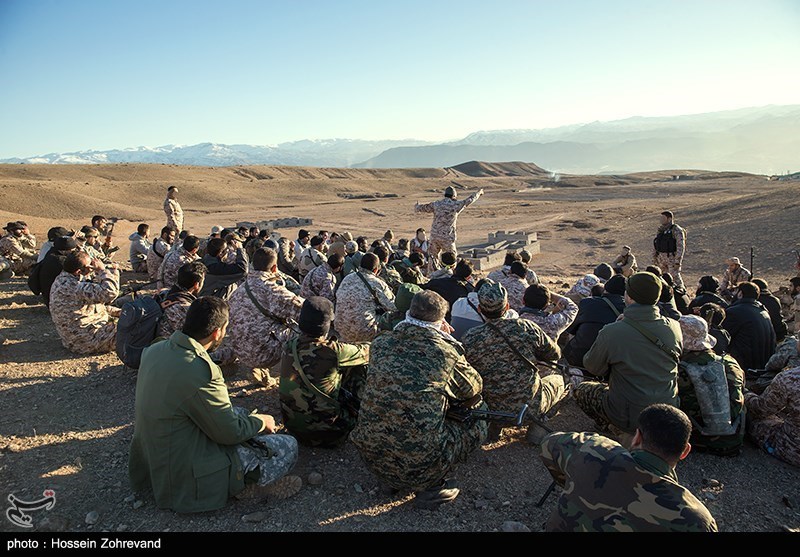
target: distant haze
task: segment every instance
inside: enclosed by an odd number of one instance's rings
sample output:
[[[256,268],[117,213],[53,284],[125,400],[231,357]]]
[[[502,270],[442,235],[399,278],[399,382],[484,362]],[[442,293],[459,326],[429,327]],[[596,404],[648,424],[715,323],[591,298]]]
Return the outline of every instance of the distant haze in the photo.
[[[478,131],[456,141],[438,144],[414,140],[369,141],[352,139],[305,140],[270,146],[205,143],[187,146],[140,147],[103,151],[87,151],[45,154],[31,157],[0,160],[1,163],[76,164],[118,163],[156,163],[213,166],[249,165],[276,165],[387,168],[447,167],[473,160],[491,162],[516,161],[533,163],[553,172],[588,174],[614,173],[669,169],[731,170],[765,174],[775,174],[800,170],[800,105],[761,107],[694,115],[649,118],[639,117],[607,122],[596,122],[543,129]]]

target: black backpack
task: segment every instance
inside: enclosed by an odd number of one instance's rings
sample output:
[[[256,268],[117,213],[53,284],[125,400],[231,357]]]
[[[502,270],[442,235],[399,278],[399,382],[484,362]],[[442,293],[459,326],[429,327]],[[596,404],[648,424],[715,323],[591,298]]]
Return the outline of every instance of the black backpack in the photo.
[[[117,326],[116,345],[116,353],[125,366],[138,370],[141,362],[142,351],[151,344],[156,337],[158,325],[163,313],[160,303],[154,298],[150,296],[142,296],[124,304]]]

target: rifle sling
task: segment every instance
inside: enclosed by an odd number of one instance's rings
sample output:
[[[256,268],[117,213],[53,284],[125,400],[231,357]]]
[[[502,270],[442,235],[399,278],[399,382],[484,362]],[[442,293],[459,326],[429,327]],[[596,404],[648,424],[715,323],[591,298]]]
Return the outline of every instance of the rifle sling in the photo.
[[[498,334],[517,356],[527,364],[533,371],[538,373],[539,370],[537,365],[523,354],[519,350],[497,326],[489,320],[485,319],[471,301],[467,298],[467,302],[474,311],[480,316],[484,323],[490,327],[494,332]]]
[[[611,309],[617,318],[620,314],[620,312],[613,303],[613,302],[606,297],[601,297],[602,301],[603,299]]]
[[[262,306],[253,294],[249,286],[249,284],[246,279],[244,283],[246,293],[257,309],[266,317],[274,321],[278,322],[282,324],[288,328],[293,329],[290,325],[288,321],[281,318],[275,315]]]
[[[361,273],[360,271],[356,270],[355,272],[359,277],[366,287],[370,293],[376,305],[376,309],[385,309],[381,303],[374,290],[366,279]]]
[[[670,356],[677,364],[680,360],[680,355],[666,346],[663,341],[653,334],[645,329],[639,324],[631,319],[623,319],[622,322],[627,324],[636,330],[666,354]]]

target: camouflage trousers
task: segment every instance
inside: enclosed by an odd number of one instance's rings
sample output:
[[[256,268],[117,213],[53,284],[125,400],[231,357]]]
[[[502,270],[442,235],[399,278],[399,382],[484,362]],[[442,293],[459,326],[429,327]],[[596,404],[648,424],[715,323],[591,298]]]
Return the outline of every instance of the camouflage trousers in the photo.
[[[21,257],[23,258],[12,260],[11,263],[11,267],[14,273],[18,276],[24,275],[28,274],[31,269],[36,263],[36,257]]]
[[[145,260],[141,260],[143,261],[138,261],[134,263],[132,263],[132,271],[136,273],[147,273],[148,269],[147,264]]]
[[[85,355],[110,353],[115,351],[116,347],[117,319],[112,318],[107,322],[99,326],[90,328],[81,328],[74,332],[70,337],[66,338],[62,336],[62,344],[69,350],[74,353]]]
[[[609,388],[607,384],[593,381],[583,381],[574,388],[573,395],[578,406],[585,414],[595,421],[600,428],[607,428],[611,423],[605,412],[603,405],[603,401],[607,395]]]
[[[294,437],[288,435],[274,434],[256,436],[253,440],[262,445],[266,446],[267,450],[259,447],[255,448],[248,444],[237,445],[237,454],[241,463],[246,483],[255,483],[261,486],[269,485],[288,474],[294,466],[298,457],[298,445]]]
[[[747,432],[759,447],[770,455],[795,466],[800,466],[800,444],[794,435],[789,433],[783,419],[779,417],[769,417],[764,419],[749,419],[747,426]]]
[[[428,273],[430,274],[442,267],[439,257],[441,253],[450,252],[457,254],[457,249],[455,243],[455,239],[447,238],[432,237],[429,241],[428,256]]]
[[[552,374],[541,378],[541,385],[536,395],[531,402],[531,410],[535,413],[531,416],[537,418],[546,414],[556,406],[566,395],[566,388],[564,380],[562,376],[558,374]]]
[[[684,285],[680,272],[681,274],[682,261],[677,259],[674,254],[661,253],[657,253],[653,263],[660,268],[663,273],[669,273],[673,278],[675,286],[683,289]]]

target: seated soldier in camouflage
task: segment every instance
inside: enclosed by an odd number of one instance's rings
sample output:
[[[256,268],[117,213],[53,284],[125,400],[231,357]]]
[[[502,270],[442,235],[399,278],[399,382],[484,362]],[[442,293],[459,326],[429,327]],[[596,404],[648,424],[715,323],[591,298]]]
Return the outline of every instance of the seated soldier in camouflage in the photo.
[[[374,248],[372,253],[379,259],[380,267],[377,276],[383,280],[390,289],[395,296],[399,288],[404,282],[400,274],[393,266],[388,264],[390,253],[382,246],[379,245]]]
[[[427,282],[422,272],[425,264],[424,255],[417,253],[413,253],[407,258],[393,262],[392,267],[400,274],[403,283],[408,283],[420,285]]]
[[[795,466],[800,466],[800,368],[793,368],[779,373],[761,395],[749,391],[745,391],[745,401],[748,411],[747,432],[758,446],[770,455]]]
[[[679,365],[677,382],[680,407],[692,421],[691,443],[696,450],[723,456],[733,456],[739,454],[744,438],[745,431],[744,424],[745,414],[743,389],[745,382],[744,372],[731,355],[717,356],[713,351],[716,340],[708,334],[708,325],[701,317],[686,314],[679,319],[683,340],[683,351]],[[719,393],[711,392],[706,389],[697,389],[697,382],[704,383],[700,386],[714,386],[714,376],[724,376],[725,380],[718,384],[721,388]],[[723,416],[707,415],[726,406],[729,412]],[[714,395],[718,395],[720,400],[714,400]],[[715,434],[712,430],[720,430]]]
[[[516,413],[526,403],[530,405],[530,416],[537,419],[552,409],[566,394],[564,379],[560,374],[552,374],[541,379],[536,361],[555,362],[560,356],[560,350],[553,340],[535,323],[524,319],[508,319],[503,316],[509,308],[507,293],[502,284],[486,283],[478,292],[478,311],[486,322],[467,331],[462,338],[467,360],[481,375],[483,382],[483,398],[492,410]],[[502,428],[492,424],[489,437],[494,441],[500,434]],[[533,424],[529,429],[528,442],[537,443],[536,428]]]
[[[314,296],[306,299],[301,309],[298,325],[301,332],[300,336],[287,342],[284,347],[280,364],[280,379],[279,394],[285,428],[301,443],[313,446],[335,447],[344,443],[355,424],[358,414],[358,403],[366,376],[366,368],[369,358],[369,343],[348,344],[328,339],[331,324],[334,318],[334,307],[331,301],[322,297]]]
[[[639,531],[644,532],[685,531],[716,532],[717,525],[707,508],[687,489],[679,484],[675,469],[677,463],[688,455],[691,449],[689,438],[692,427],[690,421],[681,410],[666,404],[655,404],[644,409],[639,416],[630,451],[613,440],[595,433],[553,433],[545,438],[542,445],[541,459],[556,482],[564,488],[556,507],[545,527],[546,531],[601,532]]]
[[[479,447],[486,436],[486,422],[478,421],[473,424],[447,419],[446,414],[450,405],[471,400],[482,392],[481,376],[465,359],[462,345],[446,332],[452,329],[443,320],[448,306],[446,301],[434,292],[424,291],[414,295],[406,320],[374,340],[371,348],[369,369],[358,421],[350,437],[370,470],[392,489],[416,491],[415,505],[420,508],[433,509],[456,498],[459,491],[452,479],[448,479],[454,465]]]

